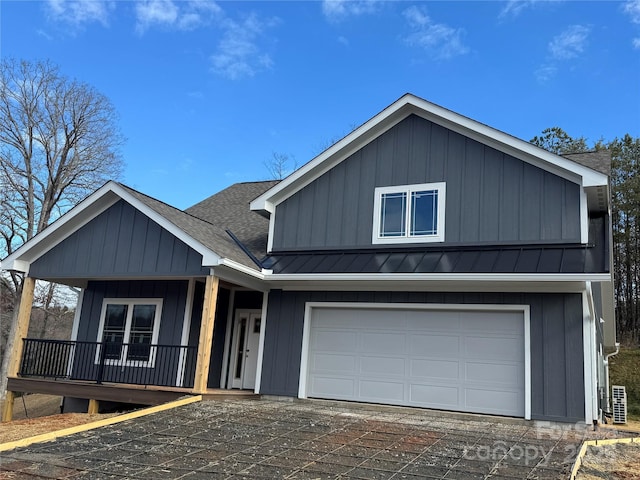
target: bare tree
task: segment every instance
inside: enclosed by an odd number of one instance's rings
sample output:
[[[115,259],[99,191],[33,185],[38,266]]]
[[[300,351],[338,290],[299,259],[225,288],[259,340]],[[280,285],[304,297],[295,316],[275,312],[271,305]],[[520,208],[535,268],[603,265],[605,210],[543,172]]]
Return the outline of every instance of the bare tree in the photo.
[[[116,111],[109,100],[89,85],[63,76],[55,65],[48,62],[34,62],[3,59],[0,65],[0,256],[5,257],[45,228],[67,210],[110,178],[120,177],[123,163],[118,150],[123,140],[118,127]],[[11,298],[14,312],[0,370],[0,399],[5,397],[7,365],[15,332],[17,308],[22,290],[23,278],[14,272],[10,272],[3,287],[3,294]]]
[[[272,157],[269,159],[264,161],[263,163],[269,174],[271,179],[278,180],[282,180],[298,168],[294,157],[292,155],[276,152],[272,152]]]

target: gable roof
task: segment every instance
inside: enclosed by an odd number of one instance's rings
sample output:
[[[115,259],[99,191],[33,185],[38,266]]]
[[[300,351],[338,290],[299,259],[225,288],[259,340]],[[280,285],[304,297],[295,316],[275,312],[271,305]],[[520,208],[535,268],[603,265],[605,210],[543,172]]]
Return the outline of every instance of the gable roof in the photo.
[[[183,211],[115,181],[109,181],[37,235],[17,249],[0,263],[1,268],[9,270],[28,271],[29,264],[121,199],[127,202],[199,253],[203,256],[203,266],[225,265],[245,272],[252,271],[259,273],[260,269],[238,244],[227,234],[224,222],[212,223],[191,213]],[[273,185],[273,182],[255,182],[236,188],[230,187],[233,193],[231,197],[237,199],[244,208],[244,217],[259,216],[248,210],[247,206],[250,200]],[[257,239],[253,245],[258,255],[263,256],[266,251],[266,234],[268,227],[260,228],[254,224],[255,232],[264,232],[265,237],[261,252]],[[204,201],[213,208],[212,215],[224,209],[224,201],[220,207],[211,197]],[[242,220],[238,209],[237,216],[231,227],[247,223],[252,229],[252,222]],[[225,190],[219,193],[224,194]]]
[[[251,201],[279,183],[279,179],[270,181],[236,183],[188,208],[184,212],[204,220],[224,230],[230,230],[255,257],[260,258],[266,254],[266,250],[268,231],[268,220],[257,213],[250,210],[249,205]]]
[[[579,163],[547,151],[532,144],[408,93],[337,142],[275,186],[251,202],[251,209],[267,214],[274,212],[275,206],[307,185],[410,115],[414,114],[531,164],[585,187],[607,185],[607,175]]]

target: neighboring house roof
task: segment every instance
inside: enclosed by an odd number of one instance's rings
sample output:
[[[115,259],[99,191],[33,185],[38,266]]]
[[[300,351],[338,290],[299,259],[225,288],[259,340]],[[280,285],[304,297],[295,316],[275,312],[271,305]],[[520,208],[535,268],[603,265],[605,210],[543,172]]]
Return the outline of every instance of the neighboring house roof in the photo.
[[[405,95],[303,166],[281,182],[251,202],[251,209],[264,213],[273,213],[277,205],[340,163],[365,145],[409,116],[414,114],[517,158],[574,182],[584,187],[599,187],[608,185],[608,177],[604,174],[580,163],[549,152],[537,146],[410,94]]]
[[[610,177],[611,169],[611,152],[608,150],[595,150],[597,151],[563,154],[562,156],[580,164],[602,173]]]

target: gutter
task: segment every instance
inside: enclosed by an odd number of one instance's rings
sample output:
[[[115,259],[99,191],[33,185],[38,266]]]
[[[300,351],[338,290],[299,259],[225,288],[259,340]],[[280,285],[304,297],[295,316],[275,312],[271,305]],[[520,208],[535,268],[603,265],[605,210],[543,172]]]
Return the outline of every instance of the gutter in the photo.
[[[606,355],[604,360],[605,374],[605,385],[606,393],[605,397],[606,401],[605,405],[608,410],[604,412],[605,417],[607,416],[611,417],[612,413],[610,409],[610,388],[609,365],[609,358],[614,356],[618,354],[620,350],[620,342],[615,342],[616,351]]]

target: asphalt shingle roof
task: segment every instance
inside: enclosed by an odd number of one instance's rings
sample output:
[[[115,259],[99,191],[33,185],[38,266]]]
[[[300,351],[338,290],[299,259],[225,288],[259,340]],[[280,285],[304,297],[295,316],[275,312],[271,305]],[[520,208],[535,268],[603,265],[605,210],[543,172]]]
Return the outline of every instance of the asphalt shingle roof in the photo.
[[[579,153],[563,154],[562,156],[570,160],[582,165],[609,176],[611,172],[611,152],[608,150],[598,150],[596,151]]]
[[[184,211],[121,184],[130,194],[200,243],[220,256],[257,270],[260,269],[235,241],[225,231],[230,229],[238,238],[256,257],[261,258],[266,254],[266,249],[268,230],[268,220],[249,210],[249,202],[278,182],[248,182],[234,185],[208,198]]]

